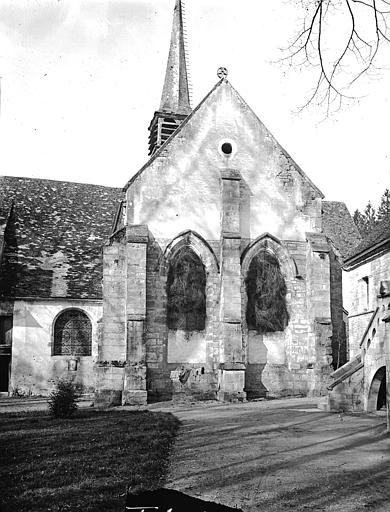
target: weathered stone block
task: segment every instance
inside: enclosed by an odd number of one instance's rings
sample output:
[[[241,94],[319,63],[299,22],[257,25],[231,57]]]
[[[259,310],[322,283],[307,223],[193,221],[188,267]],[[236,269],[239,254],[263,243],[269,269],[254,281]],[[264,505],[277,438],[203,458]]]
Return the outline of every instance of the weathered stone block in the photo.
[[[244,401],[246,398],[246,394],[244,390],[245,384],[245,372],[243,369],[235,370],[223,369],[218,370],[218,400],[223,401]]]

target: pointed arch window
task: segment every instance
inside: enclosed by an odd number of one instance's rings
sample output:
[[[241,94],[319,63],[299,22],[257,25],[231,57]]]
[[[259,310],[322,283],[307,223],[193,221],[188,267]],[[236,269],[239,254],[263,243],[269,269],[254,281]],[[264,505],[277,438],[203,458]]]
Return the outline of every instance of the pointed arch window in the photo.
[[[283,331],[288,324],[289,318],[286,301],[286,296],[287,290],[285,280],[280,268],[278,260],[271,254],[266,251],[262,251],[252,259],[245,281],[247,297],[247,304],[246,319],[249,330],[256,330],[261,333]]]
[[[167,321],[169,329],[192,331],[200,331],[205,329],[206,311],[206,275],[205,268],[202,262],[192,249],[184,246],[175,256],[169,267],[167,282]]]
[[[54,342],[53,355],[80,356],[91,356],[92,334],[92,327],[91,322],[86,314],[80,310],[72,309],[65,311],[58,316],[54,325]]]

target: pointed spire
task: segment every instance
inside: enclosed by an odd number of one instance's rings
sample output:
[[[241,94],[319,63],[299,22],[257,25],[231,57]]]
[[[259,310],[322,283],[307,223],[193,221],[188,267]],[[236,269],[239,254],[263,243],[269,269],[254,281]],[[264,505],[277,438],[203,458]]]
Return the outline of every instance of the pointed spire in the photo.
[[[161,100],[160,111],[176,113],[177,114],[189,114],[191,111],[186,57],[184,32],[183,11],[182,0],[176,0],[174,11],[172,30],[169,53],[163,90]]]
[[[162,96],[159,110],[155,112],[152,120],[149,126],[149,155],[153,155],[176,130],[184,120],[191,112],[189,86],[185,47],[184,24],[184,18],[183,5],[181,0],[176,0],[174,11],[172,31],[169,54]]]

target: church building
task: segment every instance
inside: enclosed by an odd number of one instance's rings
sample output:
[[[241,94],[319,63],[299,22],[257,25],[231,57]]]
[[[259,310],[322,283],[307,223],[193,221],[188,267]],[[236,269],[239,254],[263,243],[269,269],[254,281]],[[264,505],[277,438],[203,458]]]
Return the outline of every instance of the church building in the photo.
[[[325,201],[322,193],[282,147],[230,83],[226,68],[218,69],[218,82],[194,109],[190,103],[181,0],[176,1],[167,67],[160,106],[153,116],[149,128],[149,161],[120,189],[90,185],[22,178],[0,178],[0,366],[2,390],[10,393],[47,394],[58,378],[70,378],[85,392],[95,392],[95,405],[137,404],[170,399],[213,399],[232,401],[271,396],[301,395],[324,396],[331,381],[331,373],[347,361],[346,318],[342,297],[342,262],[360,237],[344,203]]]

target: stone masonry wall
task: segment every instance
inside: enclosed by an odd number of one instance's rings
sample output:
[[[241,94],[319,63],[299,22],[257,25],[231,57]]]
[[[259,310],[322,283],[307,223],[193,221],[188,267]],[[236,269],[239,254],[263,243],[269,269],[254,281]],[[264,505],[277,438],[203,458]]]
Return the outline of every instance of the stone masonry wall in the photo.
[[[218,334],[219,328],[218,314],[220,286],[216,262],[212,262],[212,255],[206,253],[210,250],[198,239],[189,233],[175,241],[168,256],[164,255],[169,241],[163,239],[153,240],[149,243],[147,257],[147,271],[146,288],[147,292],[146,311],[146,355],[148,400],[153,401],[175,398],[179,399],[188,395],[201,399],[216,398],[217,386],[217,370],[220,357],[220,342]],[[166,288],[167,272],[170,258],[174,257],[175,252],[184,245],[190,247],[198,254],[206,268],[206,326],[204,331],[190,334],[181,331],[169,330],[167,326],[167,305]],[[175,349],[170,351],[172,344]]]
[[[137,312],[134,306],[139,297],[136,286],[131,292],[134,296],[126,295],[123,281],[134,284],[136,277],[129,282],[126,247],[131,245],[123,240],[113,243],[106,252],[105,269],[105,310],[109,314],[103,328],[106,339],[100,351],[99,362],[114,361],[111,365],[100,364],[100,390],[111,389],[112,399],[117,401],[125,386],[127,365],[132,362],[145,364],[146,377],[127,377],[129,384],[131,378],[145,378],[148,401],[179,399],[190,396],[200,399],[216,398],[221,381],[219,375],[221,365],[227,362],[225,351],[233,357],[225,331],[221,330],[220,302],[221,290],[221,279],[217,254],[218,242],[203,240],[189,230],[172,240],[153,238],[150,232],[146,255],[145,316],[144,331],[137,335],[137,358],[129,349],[132,334],[124,322],[134,322]],[[329,376],[332,353],[331,340],[332,330],[330,318],[330,278],[329,257],[327,253],[313,251],[308,243],[289,241],[282,243],[266,237],[258,241],[259,245],[243,263],[241,279],[241,317],[243,332],[239,350],[232,361],[246,364],[245,389],[249,397],[307,394],[316,395],[323,393]],[[282,332],[260,334],[246,329],[246,307],[245,272],[256,250],[264,250],[264,243],[277,256],[286,279],[288,308],[290,315],[289,326]],[[206,268],[206,328],[203,332],[189,333],[167,329],[167,309],[166,282],[169,263],[179,249],[185,246],[190,247],[198,254]],[[133,258],[133,265],[138,275],[143,263]],[[241,246],[244,253],[254,243],[247,240]],[[228,366],[229,376],[241,368]],[[128,300],[127,313],[122,307]]]
[[[246,323],[246,311],[247,299],[245,285],[245,279],[248,266],[245,262],[242,271],[242,299],[243,345],[247,364],[246,375],[246,391],[249,397],[266,396],[277,396],[294,394],[315,395],[324,393],[331,369],[332,348],[331,343],[332,329],[330,317],[330,274],[328,253],[313,252],[307,243],[289,241],[283,242],[284,252],[273,241],[268,241],[265,246],[277,256],[286,281],[287,291],[286,299],[290,317],[288,327],[282,332],[260,334],[255,331],[248,331]],[[264,243],[259,243],[258,251],[264,248]]]
[[[346,286],[345,287],[347,293],[345,293],[349,308],[349,336],[350,358],[360,352],[360,342],[369,321],[375,309],[380,303],[378,296],[380,288],[380,282],[386,280],[390,280],[390,253],[386,253],[345,273]],[[368,284],[364,279],[368,279]]]
[[[127,333],[126,326],[126,262],[125,228],[112,241],[103,248],[103,320],[101,330],[101,338],[99,342],[99,348],[98,361],[95,368],[97,383],[95,398],[97,406],[101,403],[118,405],[121,403],[124,378],[124,367],[127,355],[126,338]]]
[[[390,301],[389,296],[380,296],[380,281],[390,280],[390,253],[378,255],[378,256],[346,272],[344,276],[347,305],[350,310],[348,331],[349,335],[350,361],[345,367],[355,364],[358,370],[345,380],[336,384],[327,397],[326,407],[331,410],[355,410],[376,411],[380,381],[377,376],[383,374],[386,363],[386,343],[388,339],[387,325],[387,319]]]

